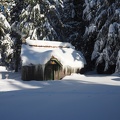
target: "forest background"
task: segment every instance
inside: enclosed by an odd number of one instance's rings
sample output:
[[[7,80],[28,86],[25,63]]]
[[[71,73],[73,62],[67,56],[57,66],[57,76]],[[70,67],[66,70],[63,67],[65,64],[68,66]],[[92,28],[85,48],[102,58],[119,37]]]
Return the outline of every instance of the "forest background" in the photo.
[[[82,52],[86,60],[87,64],[85,67],[85,71],[93,70],[97,70],[98,73],[107,73],[111,74],[115,72],[120,72],[120,0],[18,0],[4,1],[4,0],[0,2],[1,6],[0,21],[0,50],[2,59],[1,60],[1,65],[6,65],[9,69],[13,69],[17,72],[19,69],[21,63],[20,60],[21,45],[25,39],[40,40],[46,40],[55,41],[68,42],[75,46],[75,49]]]

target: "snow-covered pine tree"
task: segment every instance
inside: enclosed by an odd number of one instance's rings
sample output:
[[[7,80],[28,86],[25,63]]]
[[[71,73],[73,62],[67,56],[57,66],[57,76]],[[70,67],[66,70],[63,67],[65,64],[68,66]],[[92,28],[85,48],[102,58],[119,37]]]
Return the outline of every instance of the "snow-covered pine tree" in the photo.
[[[14,44],[13,45],[13,50],[14,48],[13,55],[13,59],[12,57],[13,65],[12,63],[13,68],[15,71],[16,72],[17,72],[20,65],[20,59],[21,45],[22,41],[21,40],[21,36],[18,29],[13,29],[13,27],[14,23],[17,27],[19,25],[20,20],[19,16],[22,10],[26,5],[24,0],[15,0],[15,5],[11,10],[11,14],[10,12],[11,18],[11,22],[10,20],[11,26],[11,39],[12,39]],[[18,22],[18,25],[17,24]]]
[[[83,17],[87,24],[86,26],[86,30],[84,36],[84,45],[85,51],[84,53],[89,64],[91,63],[91,60],[96,62],[96,67],[98,72],[101,73],[111,73],[115,72],[116,62],[118,63],[117,57],[119,49],[120,49],[120,1],[118,0],[85,0],[85,8],[83,12]]]
[[[79,39],[80,34],[78,33],[82,33],[81,31],[81,27],[82,25],[80,21],[80,18],[82,18],[82,9],[83,0],[82,1],[68,0],[25,0],[24,2],[20,1],[16,4],[16,8],[18,8],[20,7],[20,9],[18,13],[17,11],[17,15],[19,14],[20,15],[16,17],[19,19],[15,21],[14,22],[12,26],[13,30],[18,32],[23,37],[33,39],[48,40],[52,40],[65,41],[72,42],[73,44],[77,43],[75,41]],[[21,5],[24,6],[22,9]]]
[[[20,3],[25,5],[22,6],[24,6],[20,12],[18,16],[18,21],[15,20],[13,24],[12,25],[12,29],[13,31],[17,31],[17,32],[22,38],[26,38],[27,40],[27,38],[37,40],[35,39],[42,40],[57,40],[57,38],[58,38],[56,33],[53,28],[49,22],[47,17],[46,16],[50,9],[52,9],[52,6],[50,6],[48,1],[30,0],[26,0],[23,2],[21,2],[19,1],[18,7]],[[17,5],[16,6],[17,8]]]
[[[1,59],[2,64],[3,64],[8,67],[9,67],[9,63],[13,62],[12,61],[12,54],[13,56],[12,52],[13,53],[12,45],[13,47],[13,42],[10,37],[10,29],[11,29],[10,25],[6,19],[6,17],[2,14],[0,12],[0,45]]]

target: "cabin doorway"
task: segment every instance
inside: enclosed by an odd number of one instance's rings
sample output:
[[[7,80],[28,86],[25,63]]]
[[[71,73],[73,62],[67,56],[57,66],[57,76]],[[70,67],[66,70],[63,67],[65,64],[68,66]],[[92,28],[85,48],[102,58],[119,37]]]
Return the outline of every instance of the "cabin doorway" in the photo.
[[[62,68],[62,64],[54,57],[52,57],[47,63],[45,66],[44,79],[47,80],[51,80],[60,79],[60,72]]]
[[[54,71],[53,66],[49,64],[49,66],[48,64],[45,68],[45,74],[44,77],[45,75],[45,80],[54,80]]]

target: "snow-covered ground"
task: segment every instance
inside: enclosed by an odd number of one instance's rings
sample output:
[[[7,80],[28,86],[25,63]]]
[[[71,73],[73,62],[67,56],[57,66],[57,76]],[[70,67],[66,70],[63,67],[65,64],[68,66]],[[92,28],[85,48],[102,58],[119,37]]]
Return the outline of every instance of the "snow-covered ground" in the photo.
[[[22,81],[20,78],[20,73],[8,72],[6,71],[4,67],[0,67],[0,120],[120,120],[120,76],[115,75],[109,76],[93,74],[82,75],[78,74],[73,74],[70,76],[66,76],[63,80],[49,81]],[[8,79],[4,76],[9,73]]]

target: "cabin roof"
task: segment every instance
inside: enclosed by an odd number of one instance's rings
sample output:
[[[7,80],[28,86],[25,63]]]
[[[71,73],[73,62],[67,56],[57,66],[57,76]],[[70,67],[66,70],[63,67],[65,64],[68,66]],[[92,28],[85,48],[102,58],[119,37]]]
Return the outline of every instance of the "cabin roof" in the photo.
[[[26,43],[27,44],[31,46],[40,47],[44,47],[53,48],[51,47],[55,48],[59,48],[57,47],[62,48],[73,48],[74,50],[75,47],[69,43],[67,42],[51,41],[47,41],[39,40],[28,40],[27,38]]]
[[[45,64],[50,60],[52,56],[53,56],[58,59],[60,63],[64,66],[67,66],[80,68],[84,67],[85,62],[86,63],[84,58],[82,54],[81,53],[81,52],[75,50],[73,46],[69,43],[58,42],[48,41],[31,40],[27,41],[26,40],[26,44],[23,44],[22,47],[21,52],[22,66],[33,64],[35,65],[40,64],[44,65]]]

